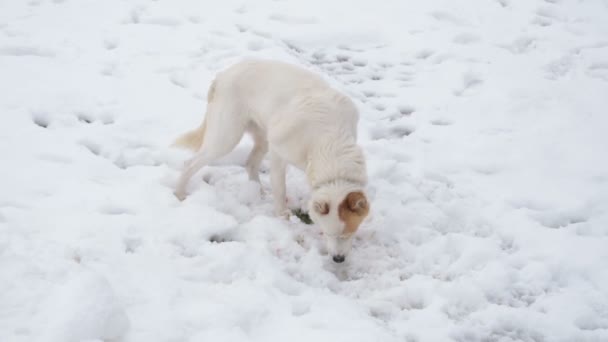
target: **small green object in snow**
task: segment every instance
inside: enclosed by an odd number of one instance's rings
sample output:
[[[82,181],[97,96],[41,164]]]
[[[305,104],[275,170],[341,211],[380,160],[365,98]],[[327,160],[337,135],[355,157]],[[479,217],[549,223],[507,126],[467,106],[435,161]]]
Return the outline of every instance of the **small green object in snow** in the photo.
[[[299,209],[294,209],[293,208],[292,213],[300,219],[303,223],[308,224],[313,224],[313,222],[310,217],[308,213],[303,211],[304,210],[297,208]]]

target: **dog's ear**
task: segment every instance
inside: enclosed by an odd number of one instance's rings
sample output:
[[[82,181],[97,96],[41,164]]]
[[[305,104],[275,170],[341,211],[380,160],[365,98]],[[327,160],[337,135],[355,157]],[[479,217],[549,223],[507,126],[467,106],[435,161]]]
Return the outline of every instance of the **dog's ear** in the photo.
[[[330,210],[329,203],[326,202],[316,201],[313,204],[313,208],[317,213],[321,215],[325,215],[329,213]]]
[[[369,205],[366,197],[363,192],[358,191],[356,192],[352,192],[347,195],[346,200],[347,206],[349,210],[360,215],[364,215],[368,213],[369,209]]]

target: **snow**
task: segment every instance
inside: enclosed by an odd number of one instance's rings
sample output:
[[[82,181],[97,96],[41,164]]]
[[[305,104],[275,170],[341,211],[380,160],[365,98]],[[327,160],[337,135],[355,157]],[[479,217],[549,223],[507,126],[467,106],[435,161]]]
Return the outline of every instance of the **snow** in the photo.
[[[0,2],[0,247],[0,341],[420,341],[608,341],[608,115],[608,2],[599,0],[395,1],[262,1],[128,0],[118,1],[33,0]],[[243,165],[251,144],[247,138],[225,159],[203,170],[190,186],[192,194],[184,203],[173,198],[172,190],[187,153],[169,148],[174,138],[201,123],[207,88],[217,71],[248,55],[294,62],[317,72],[356,101],[361,110],[360,135],[368,160],[372,213],[358,234],[350,259],[337,266],[326,254],[317,229],[292,218],[289,222],[273,216],[270,196],[261,197],[259,186],[248,181]],[[292,169],[287,177],[290,207],[303,206],[309,193],[302,174]],[[261,179],[268,193],[267,162]]]
[[[106,280],[97,275],[74,275],[66,284],[62,284],[58,289],[48,295],[47,303],[42,304],[42,309],[39,314],[41,319],[38,323],[42,328],[45,340],[54,341],[80,341],[88,339],[106,339],[111,340],[121,337],[128,326],[128,320],[123,308],[117,300]]]

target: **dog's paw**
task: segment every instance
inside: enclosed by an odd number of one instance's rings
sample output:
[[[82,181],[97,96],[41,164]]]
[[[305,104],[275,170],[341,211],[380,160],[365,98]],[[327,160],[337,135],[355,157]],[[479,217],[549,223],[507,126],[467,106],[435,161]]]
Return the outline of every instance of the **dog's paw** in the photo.
[[[186,196],[185,192],[176,190],[176,191],[173,192],[174,196],[180,201],[184,201],[186,197]]]
[[[290,210],[282,208],[283,209],[279,209],[275,210],[275,215],[278,217],[286,220],[289,221],[292,214]]]

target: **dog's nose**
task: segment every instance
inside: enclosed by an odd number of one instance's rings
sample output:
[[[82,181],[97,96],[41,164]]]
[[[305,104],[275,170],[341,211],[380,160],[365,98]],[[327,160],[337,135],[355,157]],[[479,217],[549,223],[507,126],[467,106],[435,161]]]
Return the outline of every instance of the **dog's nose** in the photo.
[[[337,263],[341,263],[345,261],[345,256],[343,255],[334,255],[333,257],[333,261]]]

